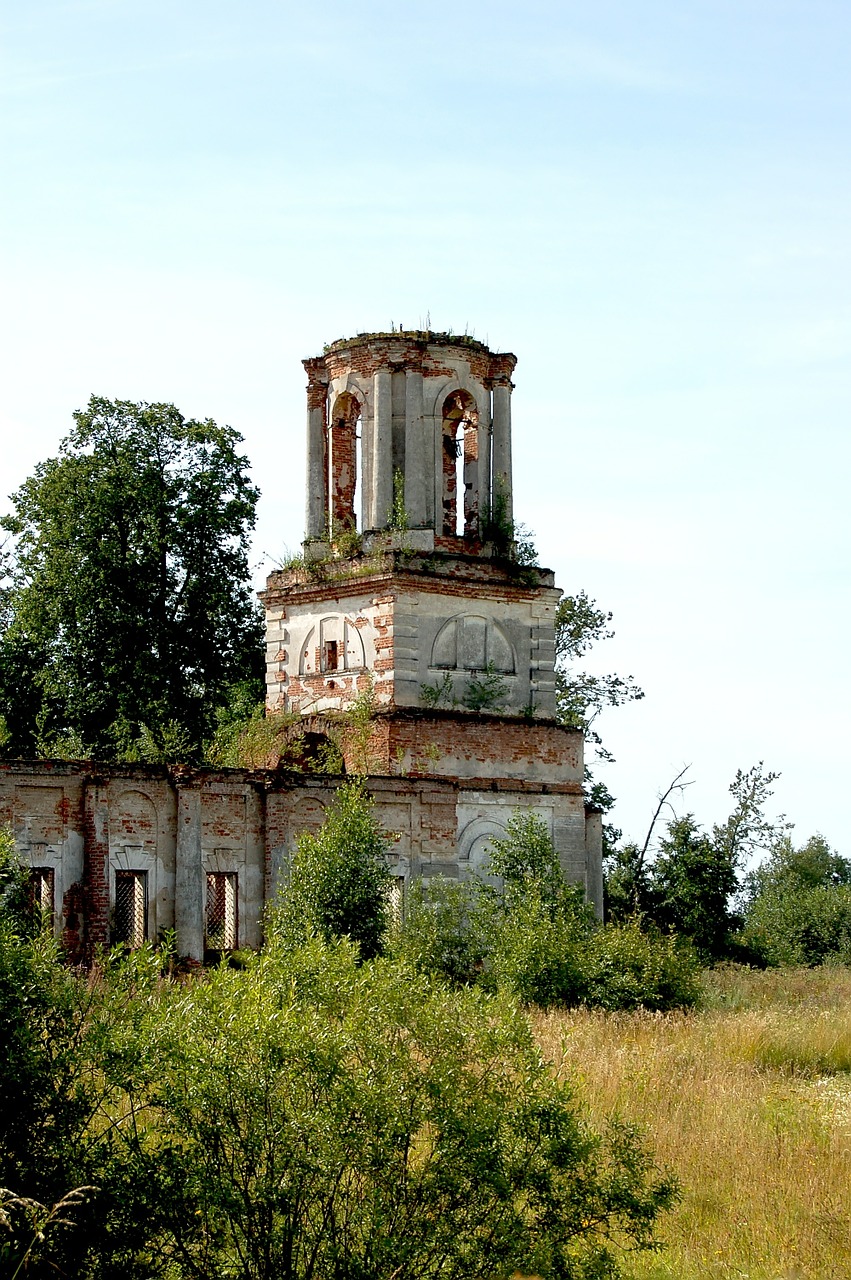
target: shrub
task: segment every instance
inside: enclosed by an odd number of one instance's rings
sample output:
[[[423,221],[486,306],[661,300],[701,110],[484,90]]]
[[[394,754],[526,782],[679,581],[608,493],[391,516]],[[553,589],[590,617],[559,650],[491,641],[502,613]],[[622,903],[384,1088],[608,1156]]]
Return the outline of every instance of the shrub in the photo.
[[[652,1010],[665,1010],[696,1005],[700,995],[700,975],[698,959],[691,945],[675,936],[643,931],[636,920],[620,925],[605,925],[593,934],[586,950],[586,1003],[610,1010],[627,1010],[642,1007]]]
[[[817,965],[829,960],[851,963],[851,885],[821,885],[801,886],[781,885],[767,889],[748,906],[744,940],[761,954],[769,965]]]
[[[582,1002],[587,991],[586,958],[588,923],[586,909],[570,910],[567,904],[557,910],[531,886],[524,895],[516,897],[509,910],[498,910],[491,915],[489,956],[484,979],[487,986],[508,991],[524,1003],[548,1007],[555,1005],[571,1006]]]
[[[748,878],[743,941],[769,964],[817,965],[827,960],[851,963],[851,862],[832,852],[823,837],[815,835],[797,850],[787,836],[776,843],[770,855]]]
[[[505,838],[492,841],[490,848],[490,869],[492,874],[502,880],[505,894],[509,898],[515,895],[521,895],[531,886],[535,886],[541,899],[554,903],[559,901],[565,889],[565,882],[553,844],[543,819],[534,811],[516,809],[507,823]]]
[[[391,879],[386,863],[388,837],[374,818],[371,799],[361,781],[351,781],[339,787],[322,828],[316,834],[302,833],[289,869],[289,878],[277,916],[273,914],[271,928],[296,939],[303,938],[313,929],[327,939],[348,937],[359,946],[362,959],[370,959],[382,950],[388,922],[388,899]]]
[[[673,937],[642,933],[638,923],[600,927],[586,904],[581,886],[566,883],[544,822],[535,812],[516,811],[509,821],[505,838],[492,843],[490,869],[500,883],[486,883],[476,877],[461,883],[438,879],[413,888],[406,920],[393,949],[420,973],[438,975],[457,984],[477,983],[492,991],[505,991],[523,1003],[546,1007],[585,1004],[611,1009],[688,1007],[696,1002],[699,989],[697,960],[691,947]]]
[[[421,879],[414,883],[409,892],[403,924],[393,944],[394,954],[420,974],[440,977],[454,984],[472,984],[479,979],[490,950],[489,924],[477,881],[458,881],[439,876],[430,879],[427,886]]]
[[[220,969],[183,991],[168,987],[131,1026],[132,1076],[128,1081],[127,1056],[110,1066],[116,1113],[133,1103],[137,1122],[120,1133],[123,1184],[146,1234],[125,1263],[131,1276],[276,1278],[346,1280],[500,1280],[517,1270],[554,1280],[616,1276],[618,1247],[649,1245],[654,1220],[677,1196],[673,1181],[658,1172],[633,1132],[615,1122],[604,1135],[590,1130],[566,1086],[556,1082],[533,1044],[528,1026],[511,1002],[417,978],[409,968],[381,961],[359,966],[355,947],[314,939],[294,953],[275,948],[248,972]]]

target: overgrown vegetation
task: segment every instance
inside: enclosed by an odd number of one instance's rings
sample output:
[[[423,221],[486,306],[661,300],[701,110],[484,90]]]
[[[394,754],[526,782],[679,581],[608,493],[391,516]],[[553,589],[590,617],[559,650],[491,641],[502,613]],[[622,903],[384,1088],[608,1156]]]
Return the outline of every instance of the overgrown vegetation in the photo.
[[[571,1085],[553,1078],[513,1000],[427,978],[397,958],[366,959],[375,932],[350,940],[364,920],[357,904],[384,894],[382,878],[370,872],[368,893],[349,895],[350,914],[322,915],[338,888],[319,865],[303,867],[310,885],[304,901],[328,937],[307,930],[297,946],[285,910],[272,919],[264,953],[239,970],[222,966],[200,978],[175,978],[170,955],[148,948],[106,956],[87,977],[61,968],[51,942],[23,912],[7,844],[0,914],[0,1180],[9,1190],[0,1208],[0,1259],[8,1275],[70,1274],[85,1280],[281,1280],[429,1280],[505,1280],[517,1271],[551,1280],[600,1280],[618,1275],[624,1251],[651,1248],[656,1220],[678,1197],[676,1181],[658,1170],[635,1130],[611,1116],[595,1128],[588,1124]],[[352,787],[321,839],[323,862],[333,866],[341,851],[332,847],[343,828],[373,849],[375,867],[384,851],[374,824],[361,831],[365,797]],[[300,850],[305,864],[320,851],[316,842]]]
[[[249,585],[247,550],[258,494],[247,478],[248,460],[237,451],[242,438],[231,428],[184,418],[172,404],[134,404],[93,397],[61,445],[59,456],[42,463],[13,496],[14,511],[1,522],[12,538],[6,553],[0,644],[0,704],[4,710],[3,749],[7,754],[157,761],[197,759],[233,684],[253,680],[258,699],[262,691],[261,621]]]
[[[439,976],[456,984],[477,985],[491,991],[506,991],[525,1003],[544,1007],[590,1005],[613,1009],[643,1007],[660,1010],[694,1005],[699,995],[698,966],[691,945],[672,935],[642,931],[636,922],[600,926],[585,903],[582,888],[566,884],[544,822],[533,812],[516,812],[509,822],[506,838],[493,841],[488,880],[473,875],[461,882],[436,878],[411,893],[404,926],[393,944],[396,953],[420,973]]]
[[[851,964],[851,861],[832,851],[822,836],[816,834],[798,849],[786,835],[775,844],[768,858],[746,877],[743,898],[743,941],[761,961],[771,965],[817,965],[827,962]]]
[[[676,1171],[683,1190],[682,1200],[660,1226],[661,1253],[633,1258],[625,1267],[630,1280],[819,1280],[851,1273],[851,1019],[851,969],[834,967],[761,971],[726,965],[705,974],[705,1008],[685,1014],[606,1014],[582,1009],[533,1014],[536,1037],[561,1078],[575,1081],[598,1121],[615,1110],[645,1127],[659,1158]]]
[[[358,946],[361,958],[369,961],[383,951],[389,923],[388,905],[391,878],[387,866],[388,837],[374,818],[371,800],[361,780],[353,780],[340,786],[319,832],[301,834],[288,869],[287,880],[274,916],[274,930],[296,942],[305,942],[313,932],[329,941],[346,937]]]
[[[756,931],[743,930],[744,919],[737,903],[746,862],[773,849],[784,840],[790,825],[782,814],[772,819],[765,812],[778,774],[767,771],[761,761],[747,771],[739,770],[729,788],[734,802],[728,819],[705,832],[691,814],[677,815],[670,797],[688,787],[683,768],[659,799],[654,817],[642,846],[632,843],[608,851],[605,882],[607,918],[615,921],[634,920],[640,924],[688,938],[706,963],[732,958],[759,962],[765,959],[765,951],[759,949]],[[665,808],[673,812],[654,846],[657,825]],[[759,894],[754,880],[752,900]]]

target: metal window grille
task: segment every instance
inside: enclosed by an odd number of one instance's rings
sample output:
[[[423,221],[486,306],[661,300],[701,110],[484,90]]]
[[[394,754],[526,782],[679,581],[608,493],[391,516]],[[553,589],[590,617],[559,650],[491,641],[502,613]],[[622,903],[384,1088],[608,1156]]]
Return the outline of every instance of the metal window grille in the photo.
[[[236,873],[225,873],[217,872],[207,874],[206,937],[206,949],[210,951],[223,951],[236,949],[238,945],[238,878]]]
[[[50,867],[38,867],[32,869],[30,875],[30,888],[31,902],[33,909],[39,913],[41,919],[49,923],[53,922],[55,874],[54,869]]]
[[[125,943],[131,947],[143,946],[147,936],[147,873],[140,871],[120,871],[116,873],[115,890],[115,941]]]

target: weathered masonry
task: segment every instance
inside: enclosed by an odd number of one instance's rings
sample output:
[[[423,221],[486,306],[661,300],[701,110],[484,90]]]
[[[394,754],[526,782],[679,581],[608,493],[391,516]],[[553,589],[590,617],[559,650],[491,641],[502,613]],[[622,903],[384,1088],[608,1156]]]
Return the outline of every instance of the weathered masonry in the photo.
[[[267,618],[267,714],[286,711],[302,717],[307,763],[327,738],[341,745],[348,770],[367,768],[379,819],[393,836],[391,868],[401,892],[413,876],[461,876],[486,868],[490,841],[502,834],[513,808],[532,808],[547,823],[566,876],[581,882],[598,911],[602,908],[601,824],[583,800],[583,736],[555,723],[554,612],[560,595],[548,570],[517,563],[512,540],[511,395],[515,356],[491,351],[473,339],[419,332],[364,335],[334,343],[307,361],[307,510],[304,560],[270,575],[262,596]],[[274,895],[299,833],[320,826],[338,779],[302,771],[193,769],[21,760],[0,765],[0,821],[12,824],[41,902],[72,955],[86,958],[96,945],[122,940],[134,945],[174,928],[180,953],[197,958],[260,942],[264,907]],[[344,729],[347,708],[368,700],[373,714],[358,744]]]
[[[448,780],[458,788],[454,829],[440,852],[412,862],[412,874],[459,874],[486,863],[488,846],[514,806],[535,808],[546,821],[567,876],[584,881],[589,898],[601,909],[600,820],[584,806],[582,736],[555,723],[555,611],[560,596],[550,571],[518,563],[513,538],[511,411],[513,354],[492,352],[476,340],[433,333],[368,334],[334,343],[307,362],[307,527],[304,564],[270,574],[263,597],[267,620],[267,708],[309,715],[313,734],[369,690],[376,710],[370,745],[370,770],[381,776]]]

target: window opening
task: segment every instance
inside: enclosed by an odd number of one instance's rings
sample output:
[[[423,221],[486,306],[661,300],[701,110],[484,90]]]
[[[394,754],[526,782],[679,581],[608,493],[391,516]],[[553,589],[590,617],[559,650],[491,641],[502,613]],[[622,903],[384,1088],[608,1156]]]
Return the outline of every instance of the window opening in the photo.
[[[206,933],[206,950],[211,951],[225,951],[237,949],[238,944],[238,879],[236,873],[226,873],[216,872],[207,874]]]
[[[133,948],[143,946],[147,936],[147,873],[142,871],[118,871],[115,877],[115,920],[114,937],[116,942],[124,943]]]
[[[332,538],[357,527],[356,508],[359,493],[360,453],[360,436],[358,430],[360,415],[360,405],[353,395],[347,392],[337,397],[331,412],[329,463],[330,525]]]
[[[458,390],[448,397],[443,407],[443,534],[451,536],[475,536],[478,530],[478,414],[474,398],[467,392]]]
[[[387,909],[390,926],[398,929],[403,924],[404,916],[404,888],[405,880],[404,876],[395,876],[390,880],[387,891]]]
[[[334,672],[338,670],[339,655],[338,652],[338,642],[335,640],[327,640],[323,647],[323,661],[322,663],[324,672]]]
[[[30,871],[30,901],[34,914],[37,913],[42,922],[52,925],[54,912],[54,899],[55,873],[52,867],[36,867]]]

